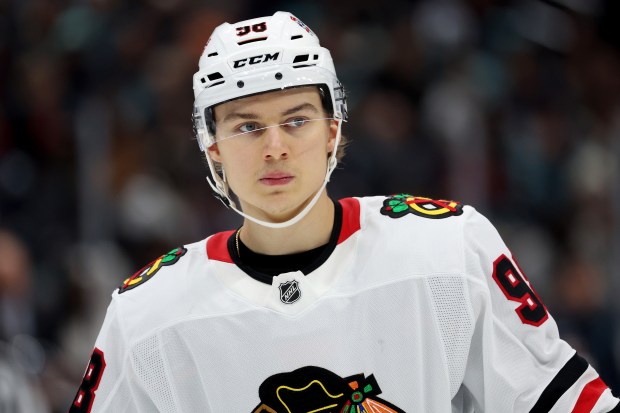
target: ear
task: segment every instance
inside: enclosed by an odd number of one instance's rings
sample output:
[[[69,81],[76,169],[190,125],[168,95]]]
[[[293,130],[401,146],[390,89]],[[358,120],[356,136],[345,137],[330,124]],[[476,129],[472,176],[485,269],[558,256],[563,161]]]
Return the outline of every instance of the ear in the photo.
[[[221,163],[221,157],[219,149],[217,143],[213,143],[207,150],[207,154],[211,157],[211,159],[217,162]]]
[[[339,121],[335,120],[331,120],[330,122],[329,129],[329,135],[327,145],[328,153],[330,153],[334,150]]]

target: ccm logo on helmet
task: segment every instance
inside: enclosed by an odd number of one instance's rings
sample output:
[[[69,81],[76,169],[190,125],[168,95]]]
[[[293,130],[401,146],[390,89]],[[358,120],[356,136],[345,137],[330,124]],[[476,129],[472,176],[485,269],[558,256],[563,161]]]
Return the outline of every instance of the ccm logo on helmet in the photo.
[[[275,61],[278,59],[280,51],[272,54],[265,54],[237,60],[233,62],[233,66],[236,70],[236,68],[240,68],[246,66],[246,64],[250,65],[254,65],[262,63],[265,63],[269,61]]]

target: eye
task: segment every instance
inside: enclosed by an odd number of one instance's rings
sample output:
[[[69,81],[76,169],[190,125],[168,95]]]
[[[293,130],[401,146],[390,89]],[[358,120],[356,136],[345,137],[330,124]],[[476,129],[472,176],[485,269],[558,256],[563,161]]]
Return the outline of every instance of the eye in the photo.
[[[304,126],[308,120],[306,118],[300,117],[295,118],[291,119],[285,123],[291,127],[298,128]]]
[[[248,123],[241,125],[239,128],[240,132],[244,133],[248,133],[256,131],[258,129],[258,125],[255,123]]]

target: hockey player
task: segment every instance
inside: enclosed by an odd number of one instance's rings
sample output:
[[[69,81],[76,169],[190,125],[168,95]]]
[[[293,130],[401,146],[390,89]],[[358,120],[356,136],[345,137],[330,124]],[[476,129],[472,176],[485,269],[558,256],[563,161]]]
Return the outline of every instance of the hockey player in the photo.
[[[331,201],[325,188],[342,148],[341,127],[347,116],[345,94],[337,78],[330,55],[307,26],[290,13],[278,12],[272,16],[218,26],[207,43],[194,78],[196,136],[210,168],[210,184],[225,204],[245,218],[238,230],[215,234],[202,241],[174,249],[138,271],[115,291],[83,380],[70,412],[276,412],[280,413],[333,412],[348,413],[423,412],[441,413],[462,412],[619,412],[618,401],[590,365],[559,337],[555,322],[492,225],[474,209],[454,201],[429,199],[405,194]]]

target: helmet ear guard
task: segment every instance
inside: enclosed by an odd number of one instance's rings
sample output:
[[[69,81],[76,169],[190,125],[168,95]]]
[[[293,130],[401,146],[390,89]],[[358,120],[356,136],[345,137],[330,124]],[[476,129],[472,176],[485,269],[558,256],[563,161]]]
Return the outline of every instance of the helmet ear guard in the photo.
[[[204,153],[208,156],[206,152],[207,148],[210,146],[208,140],[209,140],[208,136],[202,117],[198,108],[194,106],[192,114],[192,121],[193,133],[198,143],[200,151]]]

